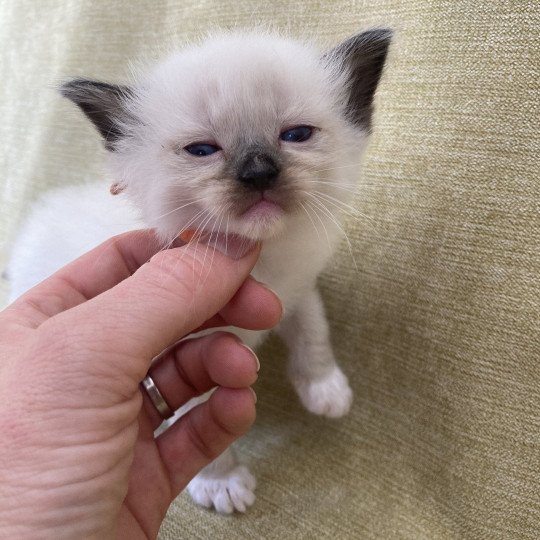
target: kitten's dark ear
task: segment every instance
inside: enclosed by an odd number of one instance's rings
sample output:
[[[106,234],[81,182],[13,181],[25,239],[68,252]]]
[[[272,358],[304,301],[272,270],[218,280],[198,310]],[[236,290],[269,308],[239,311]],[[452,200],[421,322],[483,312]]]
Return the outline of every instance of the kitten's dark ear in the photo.
[[[127,86],[110,84],[86,79],[75,79],[63,84],[60,88],[61,94],[76,104],[92,122],[102,135],[105,146],[108,150],[114,151],[114,145],[123,135],[122,126],[131,119],[131,115],[126,107],[126,101],[133,95],[133,91]]]
[[[348,99],[346,110],[347,116],[355,125],[369,131],[371,123],[373,97],[380,79],[393,33],[390,29],[372,29],[352,37],[340,44],[325,55],[324,59],[332,64],[337,63],[339,67],[347,72],[349,76]]]

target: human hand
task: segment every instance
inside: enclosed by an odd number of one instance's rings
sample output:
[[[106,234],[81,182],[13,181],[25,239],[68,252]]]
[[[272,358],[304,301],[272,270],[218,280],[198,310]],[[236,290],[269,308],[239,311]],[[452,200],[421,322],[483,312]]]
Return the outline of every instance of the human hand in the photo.
[[[249,329],[271,328],[281,317],[281,305],[275,294],[248,276],[258,257],[257,247],[236,261],[216,251],[211,266],[205,263],[207,246],[195,244],[159,252],[151,231],[137,231],[114,238],[75,261],[26,293],[0,314],[0,527],[8,537],[94,538],[125,537],[130,539],[155,537],[169,505],[195,474],[250,428],[255,416],[255,398],[249,387],[256,379],[256,358],[234,335],[222,332],[180,342],[167,351],[150,371],[165,400],[175,409],[194,396],[218,386],[208,401],[194,408],[155,440],[152,433],[162,420],[150,400],[140,392],[140,382],[147,375],[152,359],[183,337],[200,328],[231,325]]]

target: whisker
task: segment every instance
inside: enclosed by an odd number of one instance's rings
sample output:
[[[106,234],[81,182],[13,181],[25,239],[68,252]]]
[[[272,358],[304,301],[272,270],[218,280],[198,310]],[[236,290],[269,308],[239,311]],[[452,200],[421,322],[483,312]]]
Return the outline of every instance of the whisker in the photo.
[[[344,185],[340,185],[330,182],[325,182],[313,180],[306,180],[308,181],[303,181],[310,184],[317,184],[328,185],[332,187],[332,189],[335,188],[343,190],[354,195],[357,191],[357,186],[353,187],[349,187]]]
[[[350,189],[355,188],[358,184],[357,182],[345,183],[338,183],[335,181],[329,181],[313,179],[308,179],[310,180],[304,180],[309,183],[310,183],[326,185],[329,185],[333,187],[345,187]]]
[[[314,183],[327,184],[333,186],[342,186],[355,187],[359,184],[357,182],[345,183],[336,183],[336,181],[320,180],[314,179],[310,179],[305,181],[312,183]]]
[[[182,229],[177,233],[167,245],[165,249],[169,249],[170,247],[179,235],[186,230],[189,225],[190,222],[192,222],[200,216],[203,216],[207,214],[211,214],[212,213],[208,210],[202,210],[196,214]],[[182,253],[179,258],[178,262],[175,264],[177,264],[183,260],[184,254],[185,253]]]
[[[225,207],[223,206],[220,212],[220,219],[216,229],[216,241],[221,231],[221,227],[225,213]],[[210,277],[213,264],[215,257],[216,248],[217,247],[213,246],[212,256],[211,257],[206,278],[205,277],[204,284],[209,277]]]
[[[360,216],[359,212],[355,210],[354,213],[349,211],[345,208],[339,206],[331,201],[323,199],[319,192],[311,192],[303,191],[304,194],[313,199],[323,201],[331,204],[335,207],[342,213],[348,216],[350,216],[356,219]]]
[[[163,258],[160,265],[160,270],[159,272],[161,285],[163,285],[165,277],[164,278],[163,271]],[[168,250],[172,245],[175,239],[174,237],[170,242],[167,242],[165,246],[161,249],[160,248],[160,252]]]
[[[306,193],[315,200],[319,202],[323,203],[324,207],[328,210],[328,209],[325,203],[331,204],[333,206],[338,208],[342,212],[346,215],[351,217],[354,219],[358,220],[359,217],[362,217],[376,223],[374,219],[362,213],[357,210],[354,211],[354,214],[340,207],[331,201],[325,199],[319,196],[314,193]],[[370,224],[373,228],[373,230],[376,230],[376,227]]]
[[[311,180],[303,180],[309,183],[314,183],[333,186],[333,187],[346,189],[345,186],[350,187],[354,187],[358,188],[362,187],[387,188],[396,188],[413,189],[419,186],[414,185],[396,184],[374,183],[366,183],[360,182],[352,183],[338,184],[334,182],[310,179]]]
[[[339,200],[324,194],[320,192],[316,192],[309,194],[316,197],[320,200],[324,201],[341,210],[343,213],[356,219],[360,216],[374,223],[377,223],[375,219],[346,204]],[[333,200],[343,205],[342,207],[335,203]],[[348,211],[344,208],[349,208],[352,210]]]
[[[211,212],[210,210],[206,209],[202,209],[202,210],[196,213],[188,222],[184,224],[177,234],[177,237],[179,237],[185,232],[200,218],[204,220]],[[196,234],[196,230],[193,235],[194,237]],[[189,243],[191,239],[187,242]]]
[[[312,218],[307,209],[301,201],[300,200],[300,204],[307,216],[312,224],[317,235],[318,240],[321,241],[320,235],[318,229],[315,224],[315,223]]]
[[[225,234],[225,250],[227,254],[228,252],[228,234],[229,226],[230,214],[227,214],[227,220]]]
[[[314,210],[314,214],[317,218],[321,224],[325,233],[326,236],[329,249],[331,250],[332,248],[328,232],[324,223],[319,215],[316,210],[316,207],[314,207],[312,202],[310,201],[306,201],[306,205],[307,204]]]
[[[204,199],[205,198],[200,198],[198,199],[187,199],[191,201],[191,202],[186,203],[156,217],[148,222],[153,223],[164,217],[165,217],[177,211],[197,203],[203,201]],[[186,201],[186,199],[185,198],[182,202]]]
[[[359,188],[360,187],[370,187],[379,188],[384,189],[382,188],[409,189],[413,189],[419,187],[416,185],[396,184],[374,183],[358,183]]]
[[[221,206],[217,209],[217,213],[215,215],[215,219],[209,236],[206,242],[206,248],[203,260],[203,268],[204,268],[206,261],[208,251],[210,247],[212,240],[215,231],[217,242],[217,237],[219,233],[219,227],[221,223],[223,216],[223,209]],[[216,247],[212,246],[213,251],[210,265],[209,266],[208,272],[202,284],[204,285],[209,276],[211,272],[211,266],[215,253]],[[220,220],[218,225],[218,216]]]
[[[336,170],[349,169],[353,167],[357,167],[359,170],[361,166],[360,163],[353,163],[351,164],[341,165],[333,167],[319,169],[313,168],[306,168],[305,170],[308,172],[316,172],[314,173],[323,172],[327,172]]]
[[[178,238],[183,232],[187,231],[190,226],[198,219],[201,219],[204,223],[209,215],[211,217],[211,211],[207,209],[204,209],[199,212],[181,228],[177,235]],[[200,226],[199,226],[194,233],[192,238],[188,242],[188,244],[191,243],[196,236]]]
[[[318,203],[319,207],[324,211],[327,216],[337,227],[341,231],[345,238],[347,243],[349,252],[353,261],[356,270],[358,273],[358,267],[353,251],[351,243],[347,234],[335,218],[330,210],[322,203]]]
[[[214,218],[215,214],[213,211],[209,211],[208,216],[197,228],[194,233],[192,239],[190,239],[189,243],[194,242],[199,242],[199,235],[203,233],[208,223]],[[192,279],[195,280],[195,264],[193,264],[192,269]],[[196,284],[199,285],[199,280]],[[206,247],[208,250],[208,243]],[[205,258],[206,256],[206,250],[205,252]]]
[[[329,203],[333,202],[334,206],[340,208],[347,209],[353,214],[357,214],[358,210],[352,206],[338,199],[327,194],[323,193],[319,191],[316,191],[312,194],[326,199]]]

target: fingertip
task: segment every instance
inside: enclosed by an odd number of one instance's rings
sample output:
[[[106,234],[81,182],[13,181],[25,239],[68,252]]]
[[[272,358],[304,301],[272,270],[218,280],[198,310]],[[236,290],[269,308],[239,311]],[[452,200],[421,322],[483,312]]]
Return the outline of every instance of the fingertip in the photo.
[[[272,327],[278,325],[282,319],[284,314],[284,310],[282,302],[280,298],[276,292],[265,284],[261,282],[257,282],[266,292],[273,303],[273,312],[274,318],[272,322]]]
[[[260,303],[264,305],[269,317],[272,317],[270,327],[276,326],[281,320],[283,318],[284,310],[282,302],[280,298],[276,292],[266,284],[253,278],[251,278],[258,288],[261,296]]]
[[[243,388],[254,383],[257,379],[257,375],[260,365],[256,354],[248,347],[234,334],[229,332],[220,331],[212,334],[211,338],[206,341],[206,352],[204,356],[208,372],[210,377],[217,385],[230,388]]]
[[[273,328],[280,322],[283,316],[283,308],[281,300],[276,293],[265,285],[250,276],[242,285],[230,301],[220,312],[221,316],[230,324],[251,330],[260,330]]]
[[[216,423],[220,425],[227,432],[236,437],[242,435],[248,431],[253,424],[256,418],[256,398],[254,392],[250,387],[246,388],[238,389],[219,387],[212,395],[209,401],[210,409]]]
[[[248,352],[248,355],[251,359],[255,366],[255,370],[257,374],[258,373],[260,369],[260,362],[257,355],[254,350],[244,343],[240,341],[240,345]]]

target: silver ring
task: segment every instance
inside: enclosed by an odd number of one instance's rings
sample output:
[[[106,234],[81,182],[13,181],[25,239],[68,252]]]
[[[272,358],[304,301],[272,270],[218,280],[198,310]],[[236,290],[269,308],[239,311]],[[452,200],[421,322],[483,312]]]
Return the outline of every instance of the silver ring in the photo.
[[[174,412],[167,403],[153,380],[149,374],[143,379],[142,384],[148,396],[156,409],[164,420],[170,418],[174,415]]]

